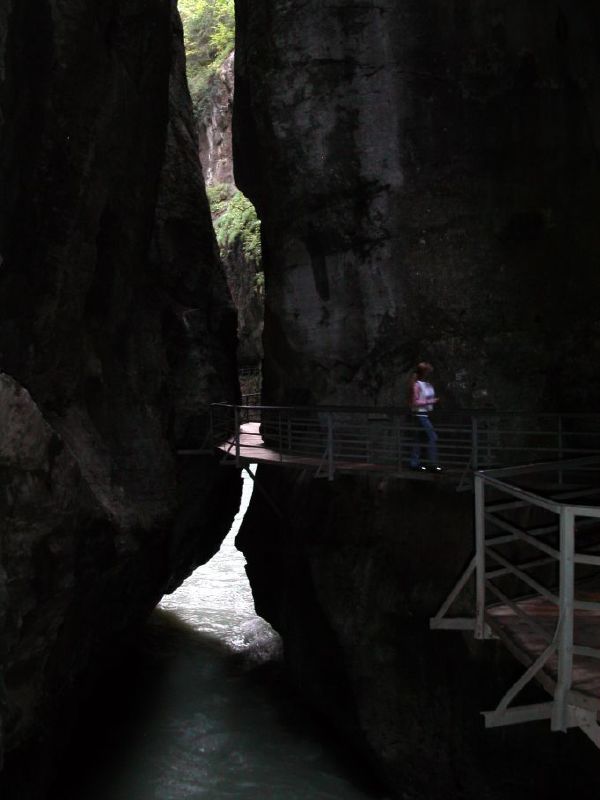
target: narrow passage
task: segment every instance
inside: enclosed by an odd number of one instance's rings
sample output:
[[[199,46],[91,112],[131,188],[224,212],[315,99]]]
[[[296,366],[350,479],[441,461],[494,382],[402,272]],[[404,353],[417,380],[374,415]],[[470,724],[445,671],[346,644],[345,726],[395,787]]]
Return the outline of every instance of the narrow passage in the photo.
[[[283,676],[279,638],[266,622],[255,615],[242,554],[234,548],[234,540],[251,496],[252,480],[245,477],[242,507],[220,552],[206,565],[200,568],[172,595],[165,597],[150,620],[126,670],[125,679],[140,678],[128,692],[124,686],[109,686],[97,719],[93,722],[92,761],[61,790],[61,798],[83,800],[261,800],[365,800],[381,797],[364,773],[358,773],[352,759],[308,715],[300,699],[292,693]]]

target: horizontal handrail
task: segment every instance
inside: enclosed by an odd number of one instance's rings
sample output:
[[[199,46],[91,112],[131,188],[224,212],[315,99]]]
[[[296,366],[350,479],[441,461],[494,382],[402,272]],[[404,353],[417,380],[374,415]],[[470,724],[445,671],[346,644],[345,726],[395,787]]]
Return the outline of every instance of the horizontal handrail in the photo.
[[[295,458],[304,460],[312,458],[327,466],[327,475],[331,479],[337,469],[345,469],[354,464],[356,468],[407,470],[417,458],[433,457],[447,469],[460,475],[460,487],[471,470],[484,468],[493,481],[493,469],[517,463],[522,472],[536,471],[554,457],[561,468],[565,458],[587,458],[600,453],[600,415],[572,415],[578,422],[570,426],[565,415],[479,410],[470,413],[463,409],[448,411],[434,416],[437,443],[430,453],[427,438],[416,416],[399,407],[340,406],[281,406],[222,402],[211,405],[211,420],[214,432],[213,444],[220,447],[231,437],[235,438],[236,464],[243,458],[258,458],[261,449],[270,454],[263,459],[290,466]],[[575,429],[582,426],[584,418],[590,421],[586,427],[597,427],[597,432],[587,433]],[[240,425],[255,423],[246,427],[242,433]],[[238,446],[243,432],[243,448]],[[580,437],[585,435],[584,446]]]
[[[508,522],[493,515],[486,513],[486,519],[496,526],[512,534],[513,541],[520,540],[543,552],[555,559],[559,559],[560,555],[559,551],[555,548],[553,548],[531,535],[518,526]]]
[[[502,556],[494,550],[488,547],[485,552],[505,568],[515,577],[519,579],[530,587],[537,595],[545,598],[551,602],[557,605],[559,604],[559,596],[549,590],[518,567]]]
[[[439,414],[471,417],[508,418],[516,417],[544,419],[594,419],[600,421],[600,414],[593,412],[546,412],[507,410],[497,410],[481,408],[457,408],[455,409],[439,409]],[[332,405],[274,405],[265,403],[257,407],[261,409],[275,411],[337,412],[344,413],[364,413],[397,416],[410,414],[409,410],[398,406],[379,407],[375,406]],[[222,401],[210,404],[211,407],[257,409],[254,405],[248,406]],[[600,429],[596,432],[600,434]]]

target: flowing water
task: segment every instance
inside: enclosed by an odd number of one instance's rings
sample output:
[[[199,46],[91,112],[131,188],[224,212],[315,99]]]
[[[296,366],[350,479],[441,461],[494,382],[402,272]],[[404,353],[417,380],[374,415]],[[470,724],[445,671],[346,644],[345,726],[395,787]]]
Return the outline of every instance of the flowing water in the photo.
[[[195,572],[175,593],[164,598],[118,673],[118,688],[108,686],[104,699],[96,705],[92,739],[80,752],[87,754],[70,778],[68,787],[58,785],[64,800],[215,800],[365,800],[380,796],[339,745],[321,730],[286,683],[280,660],[280,644],[277,634],[255,614],[241,554],[235,549],[233,541],[252,493],[252,481],[246,477],[241,508],[230,533],[216,557]]]

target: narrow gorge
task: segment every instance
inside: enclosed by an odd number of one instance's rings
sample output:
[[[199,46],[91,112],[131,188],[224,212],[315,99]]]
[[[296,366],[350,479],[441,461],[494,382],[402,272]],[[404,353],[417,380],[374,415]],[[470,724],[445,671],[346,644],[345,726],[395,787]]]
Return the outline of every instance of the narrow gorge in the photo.
[[[9,800],[45,800],[60,753],[67,752],[78,707],[102,678],[100,653],[139,630],[158,601],[216,553],[240,504],[241,476],[207,451],[210,402],[239,402],[238,367],[262,362],[264,404],[282,405],[405,406],[407,372],[419,361],[431,361],[445,408],[598,412],[600,335],[600,8],[588,0],[539,4],[520,0],[236,1],[235,54],[222,67],[221,80],[233,95],[233,175],[229,155],[217,135],[229,95],[215,93],[211,131],[197,128],[186,78],[182,27],[175,0],[117,0],[105,6],[88,0],[6,0],[0,10],[0,460],[3,479],[0,554],[0,796]],[[282,636],[288,678],[311,710],[383,780],[390,797],[406,800],[553,800],[569,791],[587,797],[599,788],[596,747],[578,730],[552,734],[545,721],[485,731],[479,712],[493,707],[520,670],[499,645],[428,626],[473,551],[472,495],[444,484],[364,475],[317,479],[310,470],[259,466],[258,483],[236,543],[244,554],[257,612]],[[233,182],[258,211],[261,260],[246,260],[234,299],[241,310],[238,329],[227,260],[224,267],[208,206],[216,188]],[[257,304],[264,297],[264,333]]]
[[[46,787],[56,745],[64,745],[79,692],[92,680],[99,649],[142,623],[159,599],[217,550],[237,509],[241,487],[239,475],[218,469],[212,458],[177,459],[177,447],[202,445],[207,423],[202,411],[212,401],[237,398],[235,315],[220,266],[198,160],[179,19],[174,2],[119,2],[107,8],[85,0],[60,5],[36,1],[4,4],[1,16],[1,119],[0,298],[2,505],[0,557],[0,752],[3,756],[2,797],[34,797]]]

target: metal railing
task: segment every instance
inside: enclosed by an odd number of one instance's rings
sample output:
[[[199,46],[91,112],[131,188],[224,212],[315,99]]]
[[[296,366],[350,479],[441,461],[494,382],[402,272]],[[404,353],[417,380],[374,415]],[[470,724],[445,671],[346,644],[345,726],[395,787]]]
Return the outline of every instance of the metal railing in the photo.
[[[241,399],[241,406],[251,406],[255,407],[260,405],[261,396],[260,392],[253,392],[246,394],[242,394]]]
[[[600,705],[600,482],[600,457],[585,458],[546,464],[534,464],[475,473],[475,556],[431,624],[432,628],[473,628],[476,638],[500,637],[527,667],[525,673],[509,688],[495,710],[485,713],[486,726],[491,727],[538,719],[550,719],[552,731],[578,726],[600,747],[600,730],[595,719]],[[475,619],[448,616],[449,610],[474,574],[475,580]],[[523,688],[535,677],[550,694],[552,701],[530,705],[511,705]]]
[[[247,461],[256,450],[256,460],[261,460],[261,451],[270,450],[270,460],[290,465],[294,458],[316,460],[331,479],[336,471],[351,467],[400,471],[408,468],[416,447],[420,461],[427,462],[427,443],[422,430],[407,413],[398,408],[265,406],[249,402],[242,405],[217,404],[211,405],[211,427],[213,444],[218,447],[229,441],[229,455],[242,453]],[[476,470],[526,462],[568,458],[600,452],[600,415],[506,413],[478,411],[445,413],[433,416],[437,438],[438,462],[452,474],[467,475]]]
[[[246,405],[250,403],[259,403],[262,384],[262,372],[260,367],[245,367],[238,370],[238,375],[242,399],[242,404]],[[248,398],[254,398],[249,400]]]

